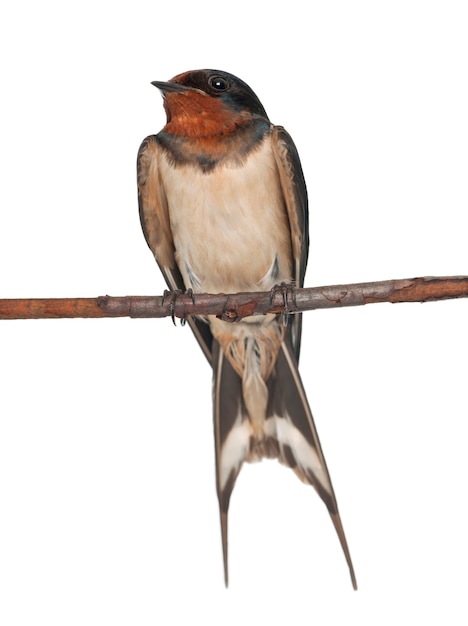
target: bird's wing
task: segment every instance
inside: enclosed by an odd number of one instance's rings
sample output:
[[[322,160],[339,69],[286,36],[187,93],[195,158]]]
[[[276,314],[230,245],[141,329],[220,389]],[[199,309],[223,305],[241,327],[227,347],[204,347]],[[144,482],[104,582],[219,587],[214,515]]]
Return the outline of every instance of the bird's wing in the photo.
[[[349,569],[354,589],[358,589],[352,562],[331,481],[314,422],[297,367],[297,362],[299,357],[301,333],[301,316],[296,314],[291,324],[291,335],[281,346],[274,370],[267,383],[269,391],[269,404],[267,428],[278,442],[279,450],[278,458],[294,470],[301,480],[312,485],[326,505],[340,540]],[[298,288],[303,286],[309,248],[307,192],[301,165],[296,148],[291,138],[283,128],[276,126],[273,130],[273,145],[283,193],[290,225],[293,259],[293,278]]]
[[[293,257],[293,274],[294,286],[303,287],[308,255],[309,242],[308,221],[308,200],[306,186],[298,152],[290,135],[280,126],[273,126],[272,143],[278,169],[290,226]],[[298,361],[299,357],[301,338],[302,318],[301,314],[295,314],[291,324],[292,346]]]
[[[138,193],[140,220],[145,238],[159,266],[170,290],[186,290],[185,285],[175,259],[175,250],[171,230],[166,196],[160,178],[159,167],[159,157],[160,149],[155,136],[149,136],[142,143],[138,153],[137,168]],[[208,325],[199,319],[188,317],[187,320],[207,359],[211,364],[212,335]]]

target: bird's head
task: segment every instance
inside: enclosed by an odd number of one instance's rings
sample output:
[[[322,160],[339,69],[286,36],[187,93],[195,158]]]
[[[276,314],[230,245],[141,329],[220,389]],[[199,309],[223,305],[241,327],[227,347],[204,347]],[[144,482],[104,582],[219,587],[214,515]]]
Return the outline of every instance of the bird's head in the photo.
[[[215,70],[196,70],[179,74],[167,82],[154,81],[152,84],[158,88],[163,94],[167,120],[165,131],[177,135],[197,137],[224,134],[229,134],[237,128],[255,117],[268,120],[267,115],[259,99],[250,87],[240,79],[233,75],[223,71]]]

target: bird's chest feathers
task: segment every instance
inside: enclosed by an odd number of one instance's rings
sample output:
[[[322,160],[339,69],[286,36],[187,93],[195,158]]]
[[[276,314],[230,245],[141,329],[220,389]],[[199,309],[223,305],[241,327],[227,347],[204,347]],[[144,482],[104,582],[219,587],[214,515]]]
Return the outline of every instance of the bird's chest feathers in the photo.
[[[191,165],[174,166],[164,152],[160,164],[160,172],[168,203],[169,216],[176,252],[176,259],[187,286],[191,286],[194,290],[211,292],[267,289],[276,283],[291,279],[291,245],[289,228],[278,173],[268,136],[258,149],[251,152],[241,166],[220,165],[207,173]]]

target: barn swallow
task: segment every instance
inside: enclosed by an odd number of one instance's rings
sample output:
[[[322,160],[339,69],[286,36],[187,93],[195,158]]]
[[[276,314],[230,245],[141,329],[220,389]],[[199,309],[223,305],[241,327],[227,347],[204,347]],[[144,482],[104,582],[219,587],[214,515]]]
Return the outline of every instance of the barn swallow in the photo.
[[[167,82],[152,82],[162,93],[168,122],[159,133],[144,139],[138,154],[138,185],[140,218],[144,234],[170,290],[190,290],[194,293],[229,293],[272,290],[279,285],[303,286],[309,247],[307,191],[297,150],[289,134],[280,126],[272,125],[258,97],[246,83],[229,73],[216,70],[198,70],[181,73]],[[247,318],[233,325],[213,316],[188,318],[188,322],[213,370],[213,390],[217,493],[220,513],[225,583],[228,579],[227,550],[227,521],[230,496],[243,462],[273,457],[293,469],[302,481],[313,486],[327,507],[342,546],[354,589],[356,580],[330,477],[298,369],[302,316],[297,313],[285,320],[275,314]]]

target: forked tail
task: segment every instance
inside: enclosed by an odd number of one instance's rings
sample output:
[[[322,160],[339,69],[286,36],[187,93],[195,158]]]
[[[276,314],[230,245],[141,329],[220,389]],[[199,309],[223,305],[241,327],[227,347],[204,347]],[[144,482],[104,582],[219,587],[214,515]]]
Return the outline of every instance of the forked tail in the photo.
[[[220,511],[225,583],[228,584],[228,552],[227,529],[229,501],[238,474],[244,461],[249,461],[264,457],[276,457],[283,463],[292,468],[302,481],[313,486],[327,507],[340,541],[350,572],[353,588],[358,589],[352,562],[332,485],[313,419],[299,374],[296,360],[286,338],[280,346],[274,368],[266,382],[268,396],[265,416],[261,416],[263,429],[258,430],[259,416],[250,416],[244,399],[245,385],[215,340],[213,348],[213,385],[217,486]]]

